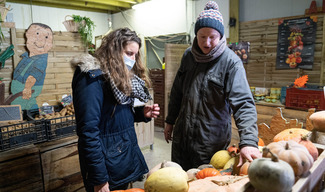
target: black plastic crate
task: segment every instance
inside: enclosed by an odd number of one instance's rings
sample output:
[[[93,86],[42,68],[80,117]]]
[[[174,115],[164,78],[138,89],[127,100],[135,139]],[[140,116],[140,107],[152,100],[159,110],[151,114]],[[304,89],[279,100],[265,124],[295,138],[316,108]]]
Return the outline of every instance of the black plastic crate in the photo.
[[[76,135],[76,126],[75,117],[74,115],[70,115],[68,116],[50,119],[46,120],[46,123],[48,132],[48,136],[49,140],[51,140],[66,137]]]
[[[46,124],[45,120],[36,120],[34,121],[28,121],[20,123],[1,126],[0,127],[0,151],[3,151],[8,150],[27,145],[46,141],[48,140],[47,132],[45,124]]]

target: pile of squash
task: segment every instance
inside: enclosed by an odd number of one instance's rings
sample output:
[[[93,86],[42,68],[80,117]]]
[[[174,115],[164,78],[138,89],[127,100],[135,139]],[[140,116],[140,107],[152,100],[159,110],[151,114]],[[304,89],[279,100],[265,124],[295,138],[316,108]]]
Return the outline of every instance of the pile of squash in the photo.
[[[297,128],[291,128],[283,131],[275,136],[273,142],[266,146],[261,138],[259,138],[259,147],[260,151],[264,156],[251,162],[246,161],[241,167],[237,167],[239,159],[239,149],[234,145],[229,146],[226,150],[221,150],[215,153],[211,159],[209,164],[205,164],[198,167],[190,169],[185,172],[177,163],[168,161],[159,164],[149,171],[146,182],[143,189],[147,192],[189,192],[198,190],[201,191],[223,191],[219,187],[226,186],[228,191],[233,184],[235,189],[242,187],[249,181],[254,188],[260,191],[277,191],[281,192],[290,191],[295,182],[300,178],[307,175],[314,162],[318,157],[318,150],[308,138],[311,132],[305,129]]]
[[[313,165],[314,161],[316,161],[319,155],[318,151],[315,145],[310,141],[308,137],[311,133],[311,132],[305,129],[297,128],[291,128],[282,131],[273,138],[273,142],[269,143],[263,150],[263,158],[256,159],[250,163],[248,170],[248,174],[250,182],[254,187],[255,189],[265,191],[276,191],[283,192],[290,191],[295,182],[300,178],[308,175],[310,169]]]

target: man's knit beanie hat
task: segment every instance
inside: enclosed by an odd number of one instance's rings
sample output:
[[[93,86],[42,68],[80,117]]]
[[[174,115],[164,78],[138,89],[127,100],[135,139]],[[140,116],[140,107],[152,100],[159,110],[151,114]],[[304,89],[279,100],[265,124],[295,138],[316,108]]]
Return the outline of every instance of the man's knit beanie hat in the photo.
[[[200,13],[197,19],[195,26],[195,35],[197,35],[198,30],[202,28],[207,27],[212,28],[216,30],[220,33],[221,37],[224,35],[224,30],[223,19],[222,15],[219,11],[219,8],[216,2],[212,1],[209,1],[205,6],[204,10]]]

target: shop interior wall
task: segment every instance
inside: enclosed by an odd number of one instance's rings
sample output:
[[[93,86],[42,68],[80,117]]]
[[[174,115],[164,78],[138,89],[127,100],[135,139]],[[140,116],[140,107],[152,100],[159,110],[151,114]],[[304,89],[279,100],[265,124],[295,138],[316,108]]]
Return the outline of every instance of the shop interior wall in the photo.
[[[279,70],[275,69],[276,64],[278,29],[278,23],[279,19],[288,19],[306,17],[303,15],[301,16],[287,17],[244,22],[240,22],[239,37],[240,41],[250,42],[250,51],[248,64],[244,64],[250,86],[272,88],[278,88],[290,85],[294,83],[295,79],[303,75],[308,75],[309,80],[308,81],[309,84],[321,85],[325,85],[324,76],[324,46],[323,48],[324,40],[324,15],[318,15],[316,38],[314,53],[314,62],[312,70],[295,69]]]
[[[239,3],[239,21],[242,22],[260,20],[283,17],[287,17],[301,15],[305,14],[305,10],[310,7],[312,0],[271,0],[273,1],[267,0],[240,0]],[[315,0],[318,7],[321,7],[323,3],[323,0]]]
[[[78,33],[65,32],[57,31],[53,31],[54,35],[53,45],[52,49],[48,52],[48,63],[46,71],[46,75],[44,83],[42,92],[37,98],[37,103],[40,107],[45,101],[51,105],[57,105],[60,100],[64,94],[71,94],[71,84],[74,70],[70,64],[70,60],[75,56],[85,52],[85,47],[81,42],[80,37]],[[25,34],[26,29],[18,29],[12,28],[10,29],[4,29],[5,33],[5,41],[0,45],[1,50],[5,50],[10,44],[13,44],[15,48],[14,50],[15,52],[14,56],[6,60],[4,68],[0,69],[0,77],[2,77],[5,84],[5,97],[9,96],[10,90],[10,85],[14,68],[18,64],[21,59],[20,55],[26,52],[25,41],[26,43]]]
[[[111,14],[87,11],[69,9],[41,6],[33,5],[33,2],[31,0],[30,5],[10,2],[6,2],[6,7],[10,6],[11,8],[7,15],[6,22],[14,22],[17,29],[27,29],[31,23],[42,23],[48,25],[54,31],[58,31],[67,32],[67,31],[63,23],[66,19],[68,20],[72,18],[67,15],[77,15],[89,17],[93,21],[96,26],[93,32],[93,43],[95,42],[94,39],[96,36],[103,35],[110,29],[111,23],[110,24],[111,18]]]

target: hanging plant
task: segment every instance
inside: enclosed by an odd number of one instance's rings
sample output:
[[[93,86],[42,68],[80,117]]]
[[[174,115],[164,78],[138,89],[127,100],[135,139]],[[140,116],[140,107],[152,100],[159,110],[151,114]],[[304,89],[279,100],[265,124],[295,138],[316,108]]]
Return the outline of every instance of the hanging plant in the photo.
[[[85,46],[88,48],[92,45],[92,39],[93,35],[92,34],[95,27],[95,25],[93,21],[89,18],[84,16],[83,17],[79,15],[72,15],[73,21],[79,24],[78,31],[81,37],[81,39]],[[95,50],[94,49],[90,49],[91,52]]]

